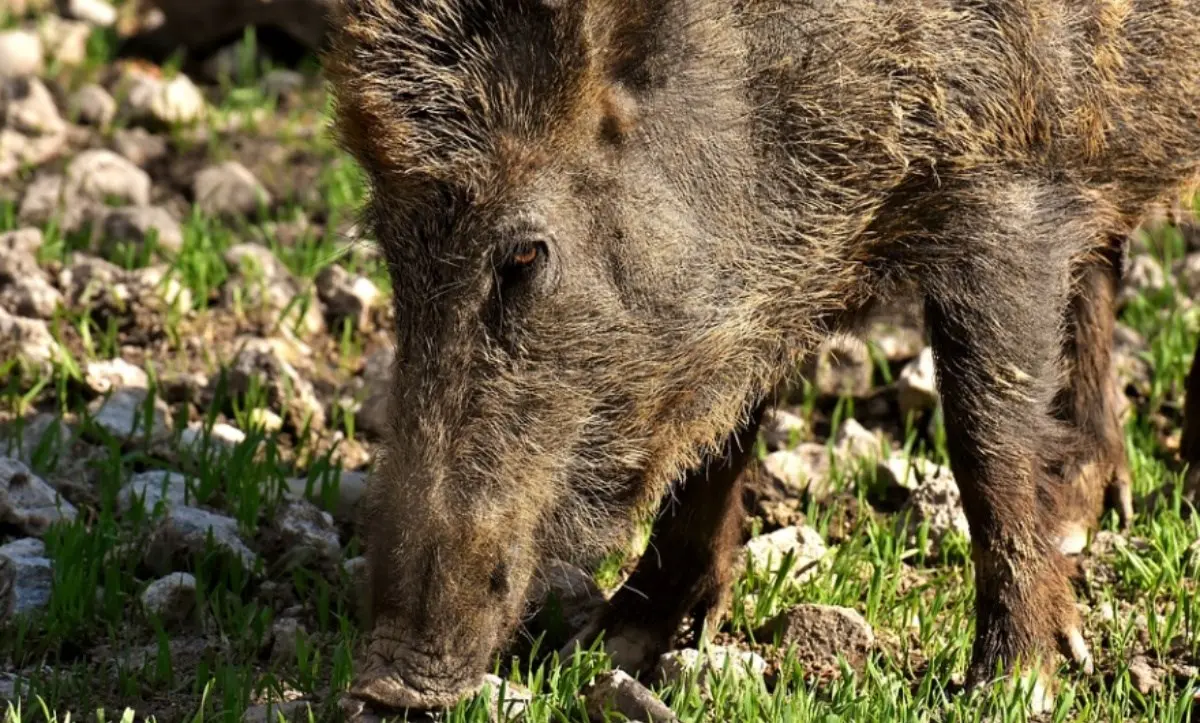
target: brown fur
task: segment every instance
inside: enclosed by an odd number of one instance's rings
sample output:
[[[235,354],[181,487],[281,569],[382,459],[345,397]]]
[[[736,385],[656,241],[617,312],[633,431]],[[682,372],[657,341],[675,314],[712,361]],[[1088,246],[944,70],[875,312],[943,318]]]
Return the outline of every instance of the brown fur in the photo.
[[[367,496],[372,629],[353,692],[386,706],[443,705],[470,689],[516,623],[538,563],[550,556],[589,560],[626,536],[635,511],[657,503],[670,484],[721,450],[801,357],[830,334],[854,328],[863,308],[914,282],[924,294],[945,408],[951,457],[972,530],[977,578],[977,632],[970,679],[983,683],[1000,664],[1068,648],[1078,621],[1057,540],[1064,519],[1090,522],[1106,489],[1119,490],[1125,462],[1114,437],[1106,344],[1089,342],[1110,330],[1114,242],[1131,232],[1149,206],[1176,193],[1200,168],[1200,44],[1200,0],[808,0],[344,0],[328,62],[344,144],[367,169],[373,194],[367,215],[393,272],[398,344],[390,431]],[[507,260],[512,243],[545,242],[548,255],[533,271],[517,273]],[[655,594],[685,596],[693,580]],[[730,495],[696,493],[703,505]],[[718,528],[728,514],[703,513]]]

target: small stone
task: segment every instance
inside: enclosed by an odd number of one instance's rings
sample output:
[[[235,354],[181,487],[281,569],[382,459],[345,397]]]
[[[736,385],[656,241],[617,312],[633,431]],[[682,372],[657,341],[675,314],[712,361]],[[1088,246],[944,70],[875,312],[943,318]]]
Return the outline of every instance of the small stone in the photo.
[[[38,75],[43,69],[43,48],[41,40],[36,34],[25,30],[8,30],[0,33],[0,77],[12,78]]]
[[[0,546],[0,622],[16,615],[22,615],[45,607],[49,602],[53,584],[52,562],[46,555],[44,542],[35,538],[24,538]]]
[[[47,87],[37,78],[8,80],[4,85],[4,115],[6,127],[26,136],[64,136],[67,125],[60,115],[54,98]]]
[[[179,281],[179,272],[166,265],[157,265],[130,271],[127,276],[132,296],[136,303],[150,310],[161,311],[171,310],[185,312],[192,308],[192,300],[191,291]]]
[[[281,718],[289,723],[307,723],[311,715],[315,720],[317,707],[312,702],[304,700],[291,700],[293,701],[274,702],[248,707],[244,712],[241,718],[241,723],[279,723]]]
[[[807,526],[789,526],[770,533],[754,537],[746,543],[745,551],[758,574],[769,577],[775,576],[782,566],[786,555],[792,552],[792,561],[788,573],[792,578],[803,581],[814,575],[818,564],[828,552],[825,542],[817,531]]]
[[[163,158],[168,154],[168,147],[167,140],[162,136],[153,134],[143,128],[138,127],[129,129],[120,128],[115,130],[113,136],[113,147],[116,152],[140,167],[144,167],[153,162]]]
[[[229,393],[236,395],[245,395],[250,389],[255,378],[265,384],[268,404],[275,409],[285,409],[289,420],[295,429],[303,429],[306,424],[311,424],[317,430],[325,427],[324,407],[317,398],[311,382],[303,376],[282,355],[277,345],[265,339],[257,338],[241,339],[241,349],[230,366],[227,378]]]
[[[151,440],[160,440],[170,435],[169,416],[169,407],[160,399],[155,397],[152,404],[150,420],[146,419],[146,406],[149,390],[130,387],[116,389],[109,397],[96,399],[89,407],[92,417],[92,423],[117,439],[127,440],[148,435]]]
[[[791,450],[782,450],[770,453],[762,461],[762,470],[791,496],[800,497],[806,495],[817,500],[827,499],[832,491],[830,483],[831,466],[829,450],[823,445],[812,443],[804,443]]]
[[[279,326],[288,334],[294,329],[313,335],[324,329],[324,319],[314,292],[306,305],[300,300],[302,288],[282,263],[266,248],[257,244],[246,243],[236,245],[227,250],[224,258],[232,273],[223,288],[223,303],[228,307],[251,315],[262,314],[261,323],[270,326]]]
[[[145,389],[149,387],[149,378],[144,370],[120,358],[115,358],[107,361],[95,361],[87,362],[85,369],[85,383],[94,392],[98,394],[105,394],[116,388],[131,387]]]
[[[809,673],[830,674],[839,671],[839,659],[844,658],[852,669],[861,672],[864,668],[875,641],[873,630],[860,613],[850,608],[815,604],[800,604],[778,615],[763,626],[755,635],[757,640],[774,641],[782,648],[788,649]]]
[[[77,511],[73,505],[59,496],[56,490],[39,477],[35,476],[25,464],[15,459],[0,456],[0,522],[17,527],[25,535],[40,537],[46,533],[51,524],[63,520],[75,520]]]
[[[24,228],[0,234],[0,282],[5,281],[10,282],[32,274],[40,273],[36,255],[43,242],[42,232],[36,228]]]
[[[271,658],[276,662],[282,664],[294,663],[296,659],[298,646],[301,635],[308,635],[300,621],[294,618],[282,618],[275,621],[271,628],[272,638]]]
[[[116,23],[117,17],[117,10],[110,4],[104,0],[58,0],[61,11],[64,16],[88,23],[94,26],[107,27]]]
[[[502,679],[493,674],[485,674],[483,686],[491,692],[491,706],[489,712],[492,716],[492,720],[505,721],[515,720],[521,717],[532,698],[532,694],[522,686]]]
[[[113,304],[120,306],[130,303],[133,294],[127,283],[127,273],[119,267],[103,259],[92,257],[78,257],[75,262],[61,271],[58,280],[59,287],[64,290],[66,299],[70,304],[78,306]]]
[[[141,500],[142,508],[148,513],[153,513],[161,501],[165,510],[186,505],[189,497],[187,479],[184,475],[168,471],[156,470],[135,475],[119,490],[117,498],[118,508],[123,512],[129,512]]]
[[[779,450],[789,448],[797,444],[808,436],[811,432],[807,423],[802,417],[783,409],[772,408],[767,410],[764,414],[761,426],[766,443],[772,450]]]
[[[171,252],[178,252],[183,244],[183,233],[181,225],[167,209],[157,206],[142,206],[114,209],[106,214],[104,224],[104,236],[108,242],[132,242],[140,245],[148,242],[153,237],[158,246]]]
[[[59,64],[68,67],[79,66],[87,60],[87,46],[93,28],[85,22],[66,19],[48,12],[40,19],[37,30],[47,56]]]
[[[876,469],[877,481],[891,488],[898,488],[911,491],[919,487],[924,480],[941,473],[945,468],[927,459],[918,457],[911,457],[898,453],[879,463]]]
[[[957,532],[966,539],[970,539],[969,525],[961,504],[960,492],[951,471],[944,467],[939,467],[936,474],[927,477],[912,491],[908,500],[901,512],[902,518],[907,515],[907,534],[910,545],[917,543],[919,528],[923,523],[928,522],[928,535],[925,553],[932,556],[938,556],[943,542],[950,533]]]
[[[95,84],[90,84],[84,86],[72,96],[70,103],[70,114],[77,122],[101,128],[108,127],[115,118],[117,110],[117,103],[104,88]]]
[[[912,361],[902,369],[897,380],[898,402],[902,420],[907,420],[912,415],[934,409],[939,401],[935,378],[935,364],[932,349],[927,347]]]
[[[18,222],[31,226],[44,226],[63,212],[64,208],[63,190],[64,180],[61,175],[39,175],[26,188],[18,212]]]
[[[679,720],[672,710],[650,690],[622,670],[613,670],[597,677],[583,692],[589,719],[595,723],[607,723],[611,718],[611,713],[618,713],[627,719],[645,721],[649,723],[669,723]]]
[[[822,346],[811,364],[806,368],[805,375],[814,385],[818,394],[824,397],[839,397],[843,396],[864,397],[868,395],[873,385],[873,375],[874,365],[866,345],[857,339],[841,336],[837,336]]]
[[[64,197],[68,199],[83,199],[102,204],[116,202],[128,205],[148,205],[150,200],[151,180],[148,174],[125,158],[105,149],[92,149],[80,153],[67,167],[63,190]]]
[[[338,475],[336,508],[332,511],[336,520],[349,523],[355,521],[358,504],[365,493],[368,475],[364,472],[342,470]],[[305,476],[286,480],[287,492],[295,499],[308,499],[316,501],[324,500],[328,477],[324,477],[311,483],[311,493],[309,493],[309,480]]]
[[[167,575],[152,582],[141,594],[141,603],[146,613],[161,620],[165,625],[172,626],[187,619],[196,605],[197,599],[196,581],[193,575],[180,572]]]
[[[305,76],[298,72],[286,69],[276,69],[268,72],[262,79],[260,83],[265,94],[269,97],[280,97],[292,95],[302,90],[306,84]]]
[[[219,446],[225,449],[232,449],[247,439],[246,434],[237,428],[225,423],[215,423],[209,431],[207,438],[211,444]],[[181,432],[180,441],[183,446],[192,447],[201,447],[206,439],[205,430],[205,425],[201,422],[193,422]]]
[[[365,585],[368,564],[365,556],[358,556],[345,560],[342,564],[342,568],[345,574],[358,589]]]
[[[660,657],[659,663],[662,681],[669,685],[679,685],[690,679],[696,680],[702,687],[706,687],[712,675],[721,675],[727,668],[734,679],[743,679],[749,676],[762,676],[767,666],[766,661],[756,653],[725,646],[710,646],[703,652],[689,648],[668,652]]]
[[[243,165],[235,161],[229,161],[219,165],[209,167],[199,172],[195,179],[193,188],[195,201],[200,210],[206,214],[219,217],[255,216],[262,207],[270,206],[271,200],[270,195],[254,175]]]
[[[40,413],[24,420],[17,439],[9,438],[7,445],[0,445],[0,453],[15,454],[27,464],[31,463],[39,448],[58,449],[73,438],[73,431],[59,416],[47,413]]]
[[[292,500],[284,503],[274,519],[274,526],[287,570],[309,565],[332,566],[341,559],[341,545],[332,516],[304,500]]]
[[[1128,668],[1131,682],[1136,690],[1143,696],[1148,696],[1156,693],[1162,689],[1162,683],[1159,671],[1155,669],[1148,659],[1143,656],[1136,656],[1130,663]]]
[[[0,291],[0,306],[19,316],[48,320],[53,318],[56,310],[63,305],[63,298],[60,292],[39,272],[13,280]]]
[[[353,276],[338,265],[331,265],[322,270],[316,277],[316,288],[329,313],[334,319],[334,328],[339,329],[343,320],[349,320],[353,328],[359,330],[371,328],[370,313],[381,297],[381,293],[374,283],[363,276]]]
[[[885,322],[876,322],[871,324],[868,337],[887,361],[892,362],[902,362],[910,360],[917,356],[925,345],[924,330],[918,326],[902,325]]]
[[[843,461],[852,461],[856,459],[878,459],[883,456],[886,449],[882,439],[879,435],[867,429],[853,417],[844,421],[839,429],[835,438],[835,448],[838,455]]]
[[[201,91],[186,75],[178,74],[169,79],[154,76],[134,67],[126,67],[126,72],[118,84],[118,97],[124,98],[118,114],[130,122],[159,127],[194,124],[207,114],[207,104]]]
[[[240,537],[235,519],[193,507],[179,506],[168,509],[147,545],[145,559],[147,566],[162,576],[170,572],[181,557],[195,557],[204,555],[210,534],[214,549],[222,551],[239,560],[247,572],[253,571],[257,558]]]
[[[267,409],[258,408],[250,411],[248,418],[251,429],[259,429],[265,432],[271,433],[281,431],[284,425],[284,421],[282,417]]]
[[[10,359],[15,358],[37,365],[45,365],[57,354],[58,345],[51,334],[46,321],[15,316],[0,308],[0,358]]]

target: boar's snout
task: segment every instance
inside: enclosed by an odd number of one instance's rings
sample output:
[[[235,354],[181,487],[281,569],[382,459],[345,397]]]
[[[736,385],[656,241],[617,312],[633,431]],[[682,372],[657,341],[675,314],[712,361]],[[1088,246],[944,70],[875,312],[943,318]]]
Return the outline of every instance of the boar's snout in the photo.
[[[421,709],[426,710],[448,708],[478,691],[482,684],[484,670],[476,661],[433,648],[424,649],[410,641],[412,634],[392,620],[376,620],[364,657],[359,660],[362,667],[349,692],[374,707],[389,710]]]

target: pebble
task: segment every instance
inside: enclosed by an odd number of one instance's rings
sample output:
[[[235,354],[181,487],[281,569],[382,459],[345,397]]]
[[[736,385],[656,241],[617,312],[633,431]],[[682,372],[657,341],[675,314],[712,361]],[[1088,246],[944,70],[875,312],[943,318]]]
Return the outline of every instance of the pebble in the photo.
[[[903,520],[907,514],[907,535],[910,544],[916,544],[920,525],[928,521],[928,535],[925,553],[934,557],[939,557],[942,543],[951,532],[957,532],[966,539],[970,539],[969,525],[961,504],[960,492],[951,471],[945,467],[937,467],[935,474],[926,477],[911,493],[900,514]]]
[[[271,658],[277,663],[285,665],[296,662],[298,646],[301,636],[307,634],[302,624],[295,618],[286,617],[276,620],[273,624],[271,630],[272,643],[271,650]]]
[[[145,389],[149,387],[149,377],[143,369],[128,362],[121,358],[115,358],[110,360],[100,361],[90,361],[86,363],[84,377],[85,384],[95,393],[104,394],[116,388],[129,387]]]
[[[0,279],[9,281],[40,272],[36,254],[43,242],[43,234],[39,228],[24,228],[0,234]]]
[[[792,561],[788,574],[795,579],[804,580],[815,574],[817,565],[827,554],[828,548],[818,532],[809,526],[788,526],[770,533],[757,536],[748,541],[745,546],[745,550],[754,566],[756,573],[762,576],[774,576],[781,567],[786,554],[792,552]]]
[[[232,449],[247,439],[247,435],[239,429],[226,423],[215,423],[209,431],[208,438],[211,443],[227,449]],[[181,432],[180,440],[182,445],[192,447],[197,447],[203,444],[205,437],[205,425],[201,422],[194,422]]]
[[[314,290],[307,306],[298,302],[302,289],[284,265],[266,248],[257,244],[244,243],[236,245],[227,250],[224,258],[232,273],[223,288],[223,302],[226,307],[245,313],[268,312],[264,324],[281,327],[286,335],[297,329],[308,334],[315,334],[324,329],[324,319]]]
[[[924,480],[942,473],[945,468],[925,458],[917,457],[910,457],[902,453],[897,453],[880,462],[876,469],[876,480],[890,487],[904,489],[910,491],[915,490]]]
[[[1161,690],[1163,686],[1160,674],[1145,656],[1136,656],[1129,664],[1129,669],[1130,680],[1135,689],[1143,696],[1153,695]]]
[[[819,501],[828,498],[832,491],[830,478],[831,470],[830,453],[826,446],[814,443],[804,443],[791,450],[780,450],[769,454],[761,461],[762,470],[785,490],[788,495],[798,497],[806,495]]]
[[[66,123],[60,115],[54,98],[43,82],[35,77],[26,79],[10,79],[4,83],[4,112],[5,124],[8,128],[26,136],[64,136],[66,129]],[[26,155],[25,159],[32,163],[36,163],[42,160],[35,156]],[[65,145],[65,138],[55,144],[56,149]],[[39,154],[48,158],[50,154]]]
[[[68,200],[85,200],[108,205],[115,201],[126,204],[144,206],[150,203],[151,180],[148,174],[127,159],[107,149],[85,150],[75,157],[67,167],[62,195]]]
[[[341,545],[332,516],[305,500],[291,500],[283,503],[277,512],[272,524],[278,536],[285,569],[293,569],[310,565],[325,567],[335,565],[341,558]]]
[[[902,369],[897,380],[898,403],[902,420],[907,420],[912,415],[934,409],[939,401],[935,378],[935,362],[931,347],[925,347],[919,355]]]
[[[302,90],[306,84],[306,77],[301,73],[286,69],[274,69],[265,74],[260,82],[263,91],[269,97],[280,97],[292,95]]]
[[[44,174],[36,177],[25,189],[18,211],[18,222],[30,226],[44,226],[64,211],[63,187],[64,181],[62,176],[54,174]],[[63,226],[70,226],[67,222]]]
[[[189,498],[186,476],[178,473],[160,470],[156,470],[133,475],[119,491],[117,499],[118,507],[122,512],[130,512],[140,499],[145,512],[151,513],[162,503],[165,511],[186,505]]]
[[[587,712],[590,720],[594,723],[606,723],[611,720],[611,713],[618,713],[626,719],[644,721],[648,723],[672,723],[679,720],[672,710],[649,689],[620,669],[600,674],[583,692]]]
[[[46,321],[15,316],[0,308],[0,358],[18,358],[35,365],[45,365],[55,356],[58,346],[52,335]]]
[[[800,604],[776,616],[761,627],[754,639],[774,642],[786,650],[811,673],[833,673],[839,670],[839,659],[844,658],[851,668],[860,672],[864,669],[868,656],[874,647],[875,637],[872,628],[858,611],[845,607],[813,604]]]
[[[866,345],[859,340],[844,336],[837,336],[824,344],[806,370],[806,376],[810,379],[819,395],[828,398],[835,398],[844,396],[857,397],[866,397],[872,389],[874,365]]]
[[[798,415],[783,409],[771,408],[764,413],[761,427],[763,436],[769,448],[779,450],[790,448],[809,436],[811,431],[806,421]]]
[[[27,77],[39,74],[43,67],[43,44],[37,34],[24,30],[10,30],[0,32],[0,78]]]
[[[93,424],[119,440],[130,440],[147,436],[153,441],[162,440],[170,434],[169,417],[170,411],[165,402],[156,396],[152,404],[150,420],[146,419],[146,401],[150,393],[148,390],[130,387],[116,389],[108,398],[99,398],[89,405]]]
[[[153,134],[143,128],[137,127],[128,129],[120,128],[113,131],[112,145],[115,151],[138,166],[143,167],[166,156],[168,152],[168,145],[166,139],[162,136]]]
[[[148,615],[158,618],[167,626],[173,626],[187,619],[195,607],[197,600],[197,585],[194,576],[188,573],[178,572],[161,577],[150,584],[141,595],[142,606]]]
[[[258,379],[265,384],[269,405],[274,409],[284,409],[289,420],[295,429],[301,429],[308,423],[318,430],[325,426],[325,409],[316,396],[312,383],[284,358],[277,345],[268,340],[260,338],[241,339],[241,349],[230,365],[227,377],[228,389],[231,394],[242,395],[248,392],[254,379]]]
[[[47,320],[52,319],[57,309],[63,305],[63,298],[60,292],[39,272],[12,280],[0,290],[0,306],[19,316]]]
[[[179,559],[186,556],[195,557],[204,555],[210,534],[215,549],[222,551],[240,561],[246,572],[252,572],[256,562],[256,557],[239,535],[237,521],[232,518],[197,508],[182,505],[168,509],[149,541],[145,553],[145,564],[162,576],[171,572]]]
[[[180,222],[166,209],[159,206],[134,206],[110,210],[105,216],[103,228],[105,237],[108,242],[116,242],[120,241],[144,244],[153,238],[159,247],[176,254],[183,246],[183,232]]]
[[[381,298],[381,293],[376,285],[364,276],[354,276],[338,265],[330,265],[323,269],[315,279],[317,291],[328,312],[334,319],[334,329],[341,329],[343,320],[350,320],[353,329],[362,330],[371,328],[370,314]]]
[[[52,13],[46,13],[39,21],[37,32],[43,44],[44,54],[61,65],[71,67],[83,64],[87,58],[87,48],[92,29],[86,22],[66,19]]]
[[[699,650],[688,648],[669,652],[661,656],[659,663],[661,676],[665,684],[678,685],[693,678],[703,687],[707,687],[712,675],[720,676],[728,669],[730,675],[737,679],[743,679],[748,676],[761,676],[766,670],[766,661],[756,653],[725,646],[709,646],[703,653]]]
[[[341,470],[337,480],[337,497],[333,513],[335,519],[347,523],[355,521],[358,504],[365,493],[368,477],[366,472]],[[312,482],[310,495],[307,491],[309,487],[309,479],[305,477],[290,478],[285,483],[289,494],[296,499],[308,499],[320,502],[324,500],[326,486],[333,486],[327,477],[323,476]]]
[[[22,615],[43,608],[49,603],[53,581],[52,562],[46,555],[44,542],[35,538],[23,538],[0,546],[0,621],[15,615]]]
[[[95,26],[106,27],[111,26],[117,22],[117,9],[104,0],[60,0],[59,4],[63,9],[63,15]]]
[[[158,127],[165,126],[190,125],[202,119],[207,114],[207,104],[199,88],[185,74],[178,74],[169,79],[153,76],[134,68],[127,67],[125,74],[118,83],[118,96],[123,99],[118,114],[129,122]]]
[[[117,103],[109,93],[101,86],[94,84],[89,84],[82,87],[72,96],[69,107],[71,116],[78,122],[100,128],[107,128],[114,121],[117,111]]]
[[[69,502],[61,498],[55,489],[38,477],[23,463],[15,459],[0,456],[0,522],[17,527],[23,535],[41,537],[55,521],[74,520],[78,514],[76,508]]]
[[[250,170],[236,161],[227,162],[201,170],[195,177],[193,188],[195,203],[201,211],[209,215],[221,217],[256,216],[261,208],[271,205],[270,195]]]
[[[878,459],[884,456],[886,449],[883,439],[877,434],[867,429],[857,420],[853,418],[847,418],[840,427],[834,439],[835,449],[840,458],[845,461],[852,461],[858,459]]]

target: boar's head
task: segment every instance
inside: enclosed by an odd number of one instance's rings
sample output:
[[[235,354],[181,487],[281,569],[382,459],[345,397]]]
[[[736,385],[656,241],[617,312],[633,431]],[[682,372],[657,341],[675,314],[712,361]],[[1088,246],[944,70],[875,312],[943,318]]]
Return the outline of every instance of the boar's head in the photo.
[[[788,363],[782,331],[766,326],[775,281],[763,278],[757,248],[755,168],[746,100],[739,90],[744,50],[720,11],[671,0],[343,0],[327,60],[341,141],[365,169],[371,192],[365,218],[391,268],[398,345],[387,429],[363,505],[371,624],[352,694],[389,707],[445,707],[477,688],[493,654],[516,629],[538,564],[551,557],[590,561],[627,537],[633,518],[729,432]]]

